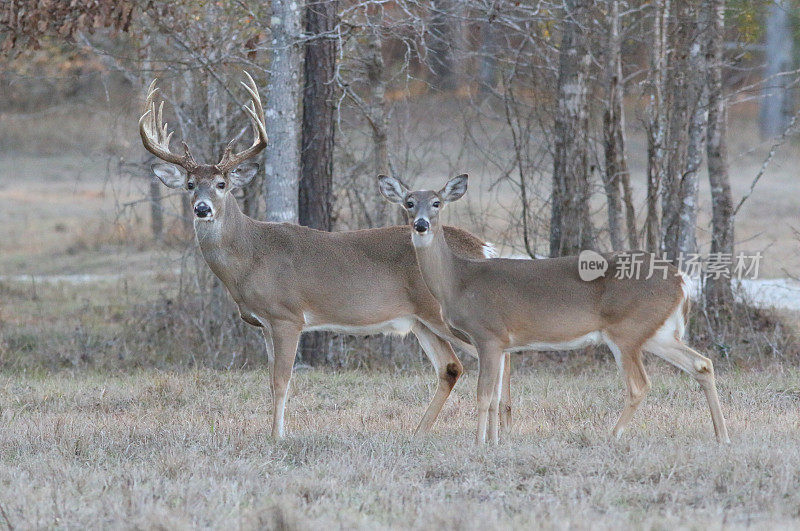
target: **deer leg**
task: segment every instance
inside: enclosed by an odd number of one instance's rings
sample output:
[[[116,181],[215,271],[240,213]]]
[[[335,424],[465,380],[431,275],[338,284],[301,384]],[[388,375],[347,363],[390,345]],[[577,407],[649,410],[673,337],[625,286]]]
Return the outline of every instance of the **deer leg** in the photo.
[[[269,383],[271,396],[274,397],[274,390],[272,378],[272,374],[274,374],[274,362],[275,364],[274,350],[271,327],[268,324],[264,325],[262,321],[258,321],[262,326],[261,330],[265,340],[265,344],[268,362],[268,367],[270,376]]]
[[[499,401],[498,394],[499,381],[503,356],[501,349],[493,345],[482,345],[478,347],[479,357],[479,370],[477,390],[478,429],[476,436],[476,444],[481,445],[485,444],[487,437],[487,421],[490,420],[489,415],[492,402]],[[496,409],[493,416],[493,422],[494,432],[489,434],[492,442],[497,443],[497,428],[498,414]]]
[[[292,323],[274,322],[270,324],[272,349],[272,355],[270,361],[271,388],[273,400],[273,414],[272,437],[278,439],[284,437],[284,414],[289,385],[301,330],[298,326]]]
[[[463,372],[463,366],[455,354],[450,344],[440,338],[423,324],[417,322],[412,329],[424,351],[436,370],[438,378],[437,388],[433,398],[415,431],[415,435],[428,432],[433,425],[456,382]]]
[[[615,437],[619,438],[644,399],[651,386],[643,364],[642,352],[639,346],[616,343],[610,338],[605,341],[611,349],[622,371],[626,386],[624,406],[617,423],[612,432]]]
[[[716,388],[715,379],[712,361],[691,348],[681,341],[677,339],[671,342],[651,341],[644,348],[691,375],[702,387],[707,399],[717,440],[723,443],[730,443],[725,421],[721,408]]]
[[[498,444],[499,440],[499,424],[500,418],[499,405],[502,391],[505,368],[505,363],[506,357],[504,355],[500,357],[498,374],[495,382],[496,389],[491,401],[488,416],[488,437],[492,444]]]
[[[499,405],[500,425],[504,439],[507,439],[510,433],[511,423],[511,398],[510,385],[511,363],[511,354],[506,352],[503,366],[502,381],[502,387]]]
[[[449,345],[454,346],[474,357],[478,357],[478,352],[475,346],[452,335],[452,330],[446,330],[428,321],[420,320],[420,323],[425,326],[440,339],[445,338]],[[499,406],[500,414],[500,425],[504,434],[510,430],[511,422],[511,409],[510,372],[507,370],[503,372],[503,388]],[[510,363],[511,353],[505,354],[505,367],[510,368]]]

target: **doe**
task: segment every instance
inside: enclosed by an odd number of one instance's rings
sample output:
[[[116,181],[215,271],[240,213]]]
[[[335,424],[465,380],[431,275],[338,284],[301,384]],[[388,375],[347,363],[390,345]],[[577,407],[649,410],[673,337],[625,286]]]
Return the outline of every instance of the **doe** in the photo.
[[[699,382],[705,392],[718,442],[730,442],[716,389],[712,362],[682,342],[688,305],[687,282],[675,267],[670,266],[667,276],[651,275],[647,278],[615,278],[622,265],[619,255],[607,255],[608,269],[604,275],[588,282],[580,279],[578,257],[531,260],[497,259],[486,260],[460,256],[453,251],[444,235],[438,215],[446,205],[461,198],[467,191],[468,175],[452,178],[440,191],[410,191],[399,179],[381,175],[379,179],[380,192],[388,201],[402,205],[408,213],[412,224],[411,238],[424,283],[442,307],[442,316],[451,329],[468,337],[477,348],[479,357],[477,443],[484,444],[487,438],[496,443],[498,439],[499,375],[503,373],[504,352],[523,350],[571,350],[595,343],[605,342],[612,351],[626,382],[625,405],[613,432],[618,438],[649,390],[650,383],[643,364],[642,350],[649,351],[690,374]]]

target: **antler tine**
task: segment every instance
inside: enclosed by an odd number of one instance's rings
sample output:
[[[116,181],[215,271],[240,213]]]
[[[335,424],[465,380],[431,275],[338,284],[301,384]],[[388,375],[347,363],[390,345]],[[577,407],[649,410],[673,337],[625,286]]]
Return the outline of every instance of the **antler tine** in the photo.
[[[169,146],[174,131],[168,131],[168,124],[163,121],[163,112],[164,100],[156,107],[154,99],[159,89],[156,85],[158,79],[154,79],[149,86],[144,107],[145,111],[139,119],[139,131],[144,147],[157,157],[165,161],[182,166],[188,171],[192,171],[197,168],[197,164],[191,155],[188,146],[183,142],[185,154],[181,156],[171,152]]]
[[[198,165],[190,152],[190,151],[189,147],[186,142],[182,141],[181,143],[184,150],[184,157],[189,164],[194,166]],[[171,131],[170,136],[173,135]]]
[[[255,134],[257,128],[259,134],[263,135],[265,142],[268,142],[264,118],[264,112],[257,86],[255,82],[248,72],[244,71],[252,87],[250,87],[242,83],[251,95],[253,106],[252,113],[250,109],[245,109],[253,120],[254,132]]]
[[[250,85],[249,86],[244,82],[240,82],[245,88],[251,96],[251,101],[254,105],[254,110],[258,111],[258,115],[263,117],[264,113],[260,97],[256,83],[247,71],[244,72]]]
[[[163,113],[164,101],[162,100],[159,105],[158,110],[157,117],[154,123],[157,127],[157,131],[159,132],[158,139],[159,143],[163,144],[168,135],[168,125],[163,119]],[[167,147],[170,144],[166,143]]]
[[[238,153],[233,154],[233,147],[235,143],[235,139],[230,142],[225,149],[221,159],[217,166],[220,171],[227,171],[240,164],[258,153],[266,147],[268,140],[264,120],[264,112],[257,86],[251,75],[246,71],[244,72],[247,82],[241,82],[241,84],[247,91],[250,97],[249,106],[246,103],[243,108],[250,118],[254,136],[253,144],[248,148]]]
[[[151,83],[148,88],[145,104],[145,108],[147,109],[151,106],[153,99],[155,95],[160,89],[156,86],[157,79],[153,79]]]

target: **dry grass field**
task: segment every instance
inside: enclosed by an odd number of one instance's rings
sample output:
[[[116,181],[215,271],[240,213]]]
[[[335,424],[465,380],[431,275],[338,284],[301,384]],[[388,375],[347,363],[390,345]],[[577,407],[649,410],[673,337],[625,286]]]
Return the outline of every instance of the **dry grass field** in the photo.
[[[0,527],[18,528],[263,528],[286,529],[353,528],[419,528],[474,529],[518,527],[561,528],[651,528],[792,527],[800,525],[800,448],[796,443],[800,422],[800,370],[720,371],[719,387],[733,442],[730,446],[716,445],[702,393],[691,380],[670,370],[653,367],[653,391],[621,441],[608,439],[621,403],[621,385],[612,362],[590,364],[551,364],[514,374],[515,411],[512,437],[499,446],[480,450],[473,447],[475,374],[460,381],[432,434],[413,440],[410,434],[432,392],[432,375],[424,367],[401,373],[300,372],[293,381],[287,421],[290,437],[278,442],[269,439],[269,394],[266,373],[258,371],[164,373],[152,371],[123,374],[87,372],[0,376]]]

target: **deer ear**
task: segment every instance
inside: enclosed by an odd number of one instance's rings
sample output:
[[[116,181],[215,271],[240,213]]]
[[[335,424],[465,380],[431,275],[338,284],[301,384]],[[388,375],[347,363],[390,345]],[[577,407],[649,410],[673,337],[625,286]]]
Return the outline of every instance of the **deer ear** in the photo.
[[[245,162],[240,164],[235,168],[229,172],[228,176],[232,187],[240,188],[245,186],[250,183],[250,182],[256,174],[259,168],[259,163]]]
[[[449,180],[444,187],[439,191],[439,195],[442,200],[447,203],[455,201],[461,198],[467,192],[468,174],[463,174]]]
[[[390,202],[395,203],[402,203],[408,193],[408,188],[397,178],[379,174],[378,179],[380,193]]]
[[[151,166],[151,168],[154,174],[167,186],[171,188],[179,188],[183,187],[186,181],[186,177],[175,165],[167,163],[156,163]]]

